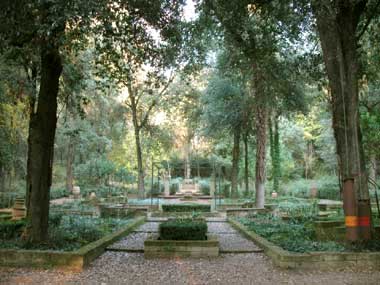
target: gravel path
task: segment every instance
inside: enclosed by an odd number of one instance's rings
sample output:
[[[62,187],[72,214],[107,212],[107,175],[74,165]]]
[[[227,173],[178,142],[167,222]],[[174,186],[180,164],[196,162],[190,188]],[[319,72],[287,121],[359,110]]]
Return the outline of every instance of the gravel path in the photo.
[[[145,260],[142,253],[107,252],[93,262],[91,266],[81,273],[66,273],[54,270],[18,269],[0,268],[0,284],[156,284],[231,284],[340,284],[379,284],[380,272],[371,270],[357,272],[352,270],[323,272],[315,271],[282,270],[275,267],[267,257],[260,253],[240,254],[224,254],[217,258],[211,259],[161,259]]]
[[[212,234],[217,236],[220,243],[220,248],[221,252],[256,252],[261,251],[253,242],[247,239],[240,234],[226,222],[208,222],[208,233]],[[143,251],[144,245],[144,241],[150,234],[158,232],[159,222],[147,222],[138,228],[133,232],[129,235],[121,240],[109,246],[107,249],[112,250],[137,251]]]
[[[273,265],[271,260],[262,253],[253,252],[259,250],[256,245],[239,234],[226,222],[208,222],[209,233],[217,235],[220,242],[221,250],[250,251],[250,253],[228,254],[221,254],[218,258],[190,259],[144,259],[143,253],[108,251],[97,259],[83,273],[74,273],[51,270],[0,268],[0,284],[99,284],[103,285],[110,284],[169,284],[259,284],[363,284],[380,284],[380,271],[370,268],[365,271],[356,271],[351,268],[333,271],[315,271],[285,270],[277,268]],[[155,222],[148,222],[137,229],[127,237],[111,246],[114,250],[119,249],[128,249],[132,251],[143,249],[143,243],[147,236],[157,231],[159,223]]]

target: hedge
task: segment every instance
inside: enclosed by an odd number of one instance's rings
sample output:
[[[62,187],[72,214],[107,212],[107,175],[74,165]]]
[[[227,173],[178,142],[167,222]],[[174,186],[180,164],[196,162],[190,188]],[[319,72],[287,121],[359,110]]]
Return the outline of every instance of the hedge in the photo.
[[[184,219],[178,219],[176,220],[171,220],[164,222],[159,225],[159,234],[161,240],[203,240],[207,239],[207,224],[204,220]]]
[[[172,204],[170,205],[162,205],[162,208],[164,212],[209,212],[211,211],[211,207],[210,205],[202,204]]]

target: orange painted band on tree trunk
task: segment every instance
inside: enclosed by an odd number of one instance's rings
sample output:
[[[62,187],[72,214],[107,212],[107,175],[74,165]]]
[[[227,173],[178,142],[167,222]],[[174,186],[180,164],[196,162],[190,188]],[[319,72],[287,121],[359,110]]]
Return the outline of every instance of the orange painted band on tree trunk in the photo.
[[[364,226],[366,227],[370,226],[370,217],[368,216],[361,216],[363,217],[358,217],[359,226]]]
[[[345,219],[345,223],[346,227],[357,227],[358,225],[358,217],[356,216],[346,216]]]

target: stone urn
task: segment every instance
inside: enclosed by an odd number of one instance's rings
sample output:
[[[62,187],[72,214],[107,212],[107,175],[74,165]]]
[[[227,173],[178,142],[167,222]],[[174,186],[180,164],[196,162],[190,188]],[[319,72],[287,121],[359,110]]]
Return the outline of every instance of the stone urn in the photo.
[[[74,198],[79,198],[80,196],[80,187],[78,186],[73,186],[73,192]]]
[[[278,193],[276,192],[272,192],[271,195],[272,198],[277,198],[278,197]]]

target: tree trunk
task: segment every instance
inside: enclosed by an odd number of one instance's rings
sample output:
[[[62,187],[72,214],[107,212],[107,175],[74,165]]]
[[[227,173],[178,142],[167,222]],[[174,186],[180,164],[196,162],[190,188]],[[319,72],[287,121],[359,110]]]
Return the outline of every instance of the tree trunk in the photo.
[[[69,193],[72,193],[73,189],[73,165],[75,156],[74,149],[74,138],[71,136],[70,135],[67,148],[66,167],[66,188]]]
[[[140,132],[141,128],[138,123],[138,118],[136,101],[135,98],[132,93],[132,89],[130,88],[129,87],[130,97],[130,105],[132,113],[132,117],[134,129],[135,138],[136,150],[137,161],[138,177],[138,196],[140,199],[144,199],[145,197],[144,173],[142,157],[142,153],[140,137]]]
[[[27,184],[27,221],[28,223],[26,235],[29,241],[33,243],[38,243],[46,241],[48,237],[48,225],[50,189],[52,181],[52,168],[54,148],[54,140],[56,127],[57,117],[56,113],[57,109],[57,99],[59,84],[59,80],[62,70],[61,58],[58,49],[50,46],[51,43],[47,43],[41,50],[41,80],[36,113],[33,109],[30,118],[28,144]]]
[[[249,155],[248,150],[249,152],[248,145],[248,132],[246,132],[244,136],[244,173],[245,191],[245,196],[248,197],[249,193]]]
[[[238,196],[238,174],[239,168],[240,148],[240,127],[236,127],[233,134],[234,138],[232,154],[232,163],[231,184],[231,194],[232,198],[237,198]]]
[[[0,192],[5,192],[5,185],[6,177],[5,168],[2,166],[0,166]]]
[[[376,182],[377,176],[377,160],[376,155],[372,154],[370,158],[370,166],[369,170],[370,168],[369,176],[371,179],[371,180]]]
[[[191,161],[190,157],[191,149],[191,139],[190,135],[188,135],[185,147],[185,162],[184,175],[185,179],[190,179],[191,177]]]
[[[357,28],[359,19],[365,8],[365,1],[341,1],[335,5],[327,1],[315,1],[312,6],[316,17],[318,30],[322,48],[324,60],[331,90],[332,98],[333,126],[341,175],[344,182],[343,197],[347,231],[346,238],[353,241],[363,238],[370,238],[370,224],[371,212],[365,164],[362,145],[359,121],[358,98],[358,67],[357,44]]]
[[[135,130],[136,154],[137,153],[138,173],[138,196],[140,199],[144,199],[145,197],[144,173],[142,158],[142,154],[140,138],[140,134],[139,130]]]
[[[274,118],[274,122],[273,141],[273,155],[272,159],[273,177],[273,191],[278,193],[279,189],[279,183],[281,175],[281,163],[280,152],[279,133],[279,129],[278,127],[279,121],[277,114]]]
[[[255,174],[256,182],[255,180],[256,196],[256,208],[264,208],[265,198],[265,181],[266,177],[265,168],[266,144],[266,139],[268,115],[266,106],[260,98],[257,98],[261,95],[257,94],[256,107],[256,117],[255,121],[256,127],[256,163]]]

